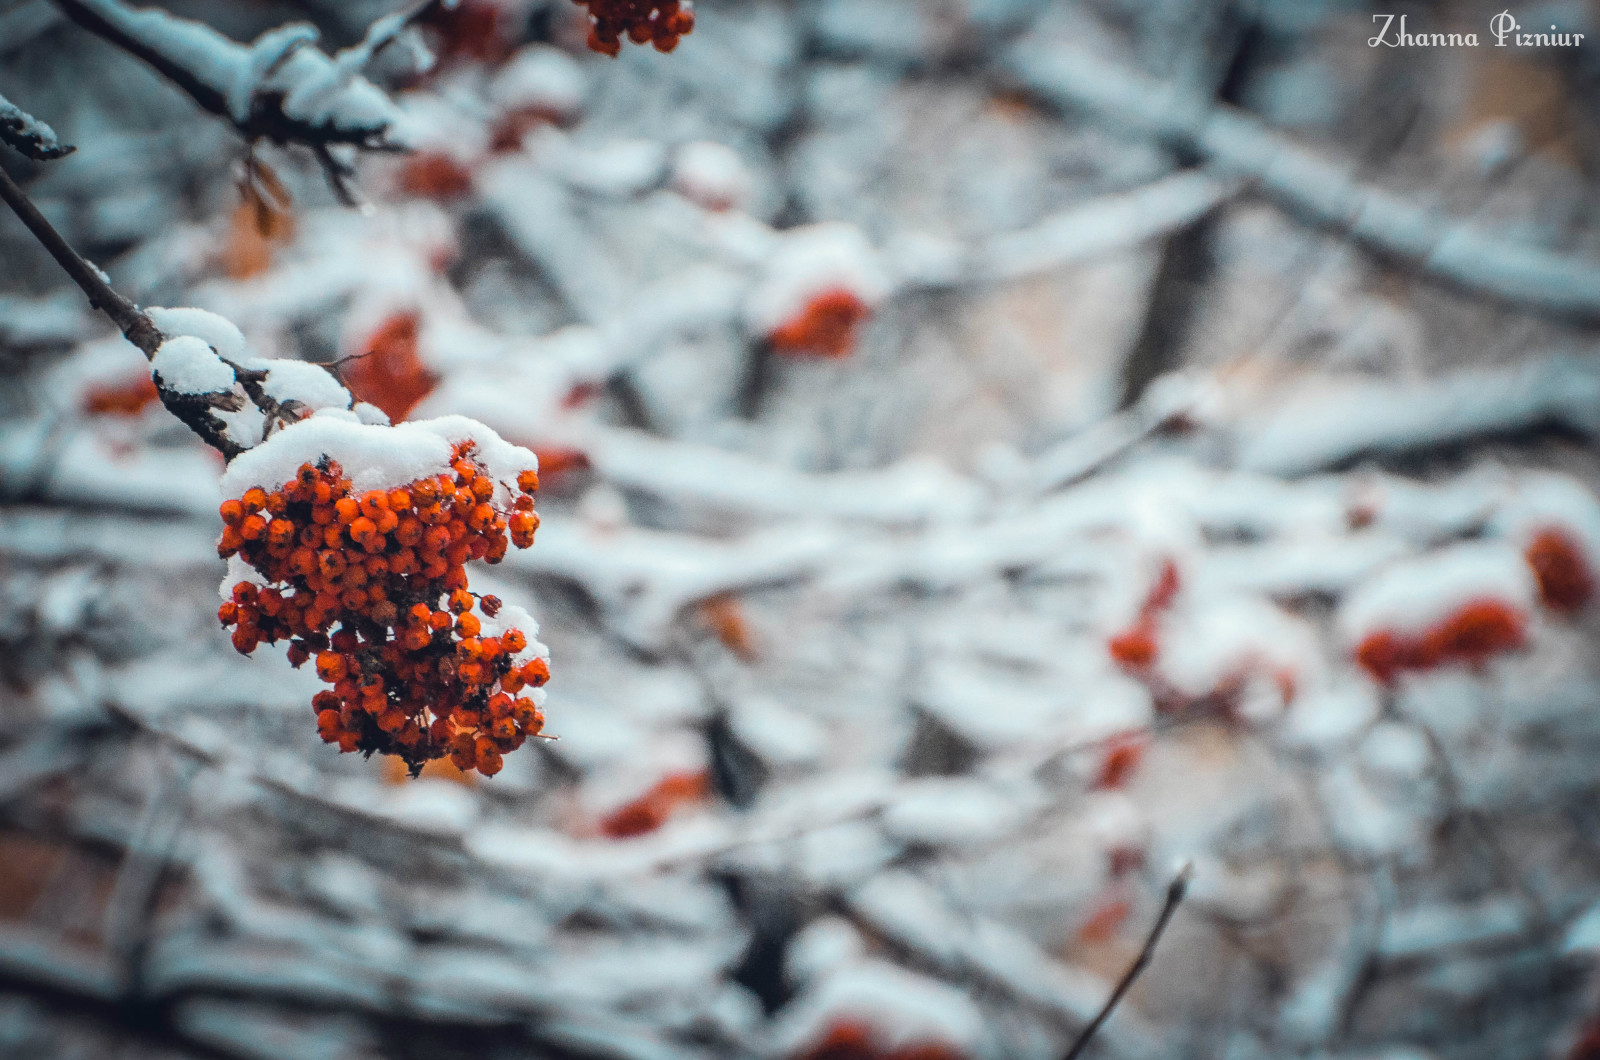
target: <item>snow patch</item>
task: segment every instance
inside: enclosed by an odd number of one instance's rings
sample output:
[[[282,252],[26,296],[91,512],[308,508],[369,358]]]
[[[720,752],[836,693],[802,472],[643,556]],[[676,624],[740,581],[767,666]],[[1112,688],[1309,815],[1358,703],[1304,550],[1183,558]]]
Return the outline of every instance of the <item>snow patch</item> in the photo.
[[[182,394],[201,395],[227,392],[235,385],[234,370],[223,362],[207,342],[194,336],[180,335],[163,341],[151,361],[152,372],[165,389]]]

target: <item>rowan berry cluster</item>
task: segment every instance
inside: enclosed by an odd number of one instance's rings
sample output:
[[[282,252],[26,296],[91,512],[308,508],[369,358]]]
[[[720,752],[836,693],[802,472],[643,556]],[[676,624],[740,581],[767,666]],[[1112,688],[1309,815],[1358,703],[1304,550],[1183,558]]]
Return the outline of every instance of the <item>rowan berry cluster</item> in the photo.
[[[1521,610],[1501,600],[1485,598],[1467,602],[1424,631],[1410,634],[1390,629],[1379,629],[1367,635],[1358,645],[1355,653],[1358,663],[1381,682],[1390,683],[1404,670],[1426,670],[1457,663],[1481,667],[1491,656],[1521,647],[1526,644],[1529,616]]]
[[[666,53],[675,49],[681,37],[691,32],[695,22],[693,11],[680,0],[574,0],[589,9],[592,25],[587,44],[591,50],[613,57],[619,54],[623,36],[637,44],[651,43],[659,51]]]
[[[259,644],[288,640],[288,658],[297,668],[314,658],[317,674],[333,688],[317,693],[312,702],[322,738],[346,751],[398,755],[416,776],[426,762],[448,756],[458,768],[493,775],[502,769],[502,756],[540,733],[545,719],[534,696],[520,694],[543,686],[550,676],[546,660],[531,653],[527,634],[496,618],[503,608],[498,598],[470,593],[464,565],[471,560],[500,561],[510,545],[529,547],[538,524],[532,496],[539,486],[536,472],[521,472],[508,511],[496,508],[496,483],[475,458],[471,441],[454,446],[449,472],[411,482],[402,488],[356,492],[336,460],[301,465],[295,478],[272,492],[256,486],[223,503],[219,556],[241,558],[265,583],[239,580],[217,613],[239,652],[250,655]]]
[[[768,336],[774,350],[786,354],[808,354],[835,359],[848,357],[856,348],[858,328],[871,316],[871,309],[854,291],[840,287],[822,291],[812,298],[799,315],[785,322]]]

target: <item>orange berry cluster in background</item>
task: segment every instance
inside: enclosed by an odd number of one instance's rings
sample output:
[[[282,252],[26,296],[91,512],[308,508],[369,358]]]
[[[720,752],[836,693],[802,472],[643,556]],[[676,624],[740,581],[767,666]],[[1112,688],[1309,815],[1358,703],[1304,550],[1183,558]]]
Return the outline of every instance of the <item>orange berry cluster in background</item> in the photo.
[[[348,361],[343,368],[343,380],[357,399],[376,405],[394,422],[402,421],[420,401],[431,393],[438,379],[422,363],[419,348],[420,321],[416,312],[397,313],[385,320],[368,339],[363,354]]]
[[[802,312],[783,324],[768,336],[775,351],[786,354],[810,354],[832,358],[845,358],[855,350],[858,328],[872,314],[869,306],[854,292],[841,287],[820,292],[809,301]]]
[[[637,44],[651,43],[657,50],[666,53],[675,49],[681,37],[691,32],[695,22],[692,10],[684,9],[681,0],[574,0],[589,8],[592,25],[587,43],[591,50],[614,57],[619,54],[623,35]]]
[[[962,1060],[963,1053],[951,1045],[937,1041],[915,1041],[898,1045],[888,1045],[872,1026],[861,1020],[842,1018],[831,1022],[821,1040],[802,1054],[801,1060]]]
[[[1405,670],[1424,670],[1454,663],[1481,665],[1494,655],[1520,647],[1525,642],[1529,616],[1520,609],[1498,599],[1486,598],[1465,603],[1436,625],[1420,634],[1410,635],[1392,630],[1377,630],[1367,635],[1356,648],[1356,658],[1359,664],[1380,681],[1388,683]]]
[[[1569,533],[1557,528],[1547,528],[1536,534],[1525,550],[1525,556],[1536,577],[1542,600],[1552,610],[1565,614],[1572,614],[1581,610],[1593,597],[1595,590],[1594,580],[1582,547]]]
[[[398,755],[416,776],[426,762],[448,756],[459,769],[493,775],[502,769],[502,756],[540,733],[545,719],[534,701],[518,693],[544,685],[550,673],[543,658],[517,661],[529,644],[524,632],[513,627],[493,637],[482,626],[502,608],[499,599],[470,593],[464,564],[472,560],[500,561],[510,545],[530,547],[538,524],[532,497],[539,479],[531,470],[520,474],[509,512],[495,507],[496,484],[475,459],[471,441],[455,446],[450,471],[394,489],[356,493],[336,461],[301,465],[297,477],[272,493],[257,486],[220,506],[224,529],[217,550],[223,558],[237,555],[268,583],[238,582],[217,613],[239,652],[250,655],[259,644],[289,640],[288,658],[296,668],[315,657],[316,673],[333,688],[317,693],[312,702],[322,738],[346,751]]]
[[[1158,630],[1161,615],[1170,608],[1181,586],[1179,571],[1175,563],[1168,559],[1163,565],[1159,575],[1144,601],[1134,624],[1111,638],[1108,647],[1113,658],[1126,669],[1137,672],[1148,670],[1156,661],[1160,650]]]
[[[82,405],[84,411],[92,415],[136,416],[146,408],[159,400],[159,392],[150,374],[144,373],[139,376],[124,382],[98,384],[91,387],[83,394]]]
[[[610,839],[624,839],[645,835],[662,827],[680,807],[703,800],[711,793],[710,776],[704,771],[670,773],[638,798],[615,810],[600,822],[600,831]]]

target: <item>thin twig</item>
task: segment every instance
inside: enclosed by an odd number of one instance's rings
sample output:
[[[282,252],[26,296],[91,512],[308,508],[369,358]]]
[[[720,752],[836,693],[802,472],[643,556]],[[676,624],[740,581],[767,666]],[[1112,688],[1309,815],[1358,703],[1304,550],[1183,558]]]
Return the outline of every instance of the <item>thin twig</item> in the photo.
[[[1076,1060],[1082,1053],[1137,979],[1151,962],[1155,950],[1171,919],[1184,898],[1193,876],[1193,864],[1185,862],[1169,885],[1163,907],[1138,956],[1119,981],[1105,1005],[1080,1035],[1065,1055],[1064,1060]]]
[[[0,197],[83,291],[93,307],[106,314],[132,344],[153,360],[165,337],[151,318],[130,300],[114,290],[100,270],[73,249],[10,176],[0,169]],[[244,400],[233,393],[193,395],[179,393],[162,386],[157,376],[158,393],[164,407],[229,461],[245,449],[228,436],[225,425],[214,414],[216,409],[238,410]]]
[[[132,302],[114,290],[99,271],[73,249],[4,170],[0,168],[0,196],[88,297],[92,306],[104,312],[132,343],[152,359],[164,337],[152,320]]]

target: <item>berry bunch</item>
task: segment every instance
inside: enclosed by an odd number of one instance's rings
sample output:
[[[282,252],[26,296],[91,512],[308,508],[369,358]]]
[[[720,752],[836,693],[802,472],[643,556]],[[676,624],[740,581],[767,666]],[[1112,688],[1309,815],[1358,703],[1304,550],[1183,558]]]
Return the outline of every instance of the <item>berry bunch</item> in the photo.
[[[589,8],[592,25],[587,44],[591,50],[613,57],[619,54],[623,35],[637,44],[651,43],[659,51],[666,53],[675,49],[681,37],[691,32],[695,21],[692,9],[681,0],[574,0]]]
[[[498,598],[470,593],[464,564],[472,560],[500,561],[510,545],[529,547],[539,522],[531,498],[539,479],[532,470],[519,473],[508,511],[496,507],[497,484],[475,457],[472,441],[453,445],[450,470],[394,489],[356,492],[336,460],[301,465],[296,476],[276,491],[253,487],[220,507],[224,528],[217,552],[224,558],[239,556],[263,581],[239,580],[217,613],[238,651],[250,655],[259,644],[288,640],[288,658],[297,668],[313,658],[320,678],[333,686],[312,698],[321,736],[342,750],[398,755],[416,776],[426,762],[448,756],[458,768],[493,775],[502,768],[502,756],[540,733],[544,722],[540,704],[549,666],[524,631],[511,626]]]
[[[871,308],[853,291],[840,287],[821,291],[809,301],[799,315],[783,323],[768,336],[773,348],[780,353],[795,355],[808,354],[835,359],[848,357],[856,348],[858,329],[871,315]]]
[[[1410,633],[1389,629],[1371,631],[1358,645],[1355,654],[1358,663],[1382,683],[1392,683],[1402,671],[1431,669],[1450,664],[1482,665],[1492,656],[1521,647],[1527,642],[1529,615],[1504,600],[1482,598],[1466,602],[1426,630]]]
[[[1549,527],[1538,531],[1528,545],[1524,554],[1535,575],[1543,602],[1551,609],[1563,614],[1576,614],[1595,596],[1595,580],[1582,546],[1571,533],[1558,527]]]

